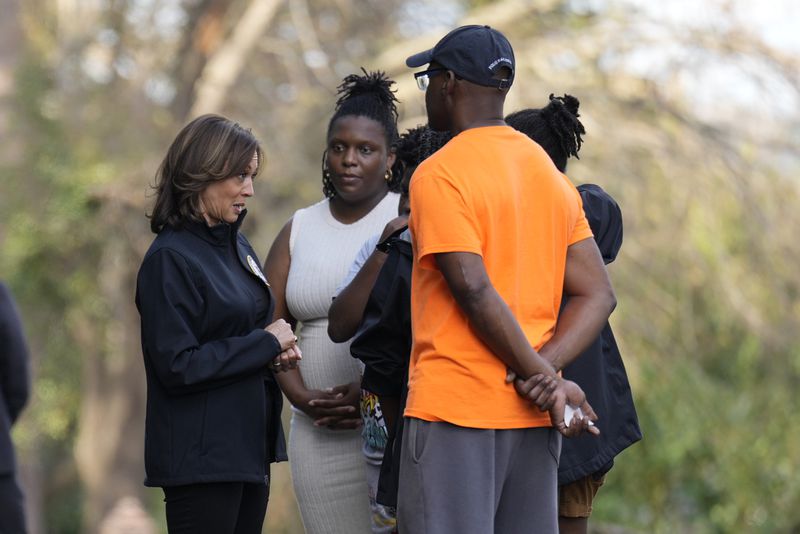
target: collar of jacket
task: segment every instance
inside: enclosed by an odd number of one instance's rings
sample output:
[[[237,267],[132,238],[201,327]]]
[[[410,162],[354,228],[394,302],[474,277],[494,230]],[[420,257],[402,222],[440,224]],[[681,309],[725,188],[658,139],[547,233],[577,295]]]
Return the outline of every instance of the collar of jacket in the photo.
[[[235,223],[231,224],[223,222],[212,227],[208,226],[205,221],[201,222],[195,221],[189,221],[185,223],[185,228],[192,233],[211,244],[218,246],[225,246],[235,241],[240,227],[247,213],[246,209],[241,212]]]

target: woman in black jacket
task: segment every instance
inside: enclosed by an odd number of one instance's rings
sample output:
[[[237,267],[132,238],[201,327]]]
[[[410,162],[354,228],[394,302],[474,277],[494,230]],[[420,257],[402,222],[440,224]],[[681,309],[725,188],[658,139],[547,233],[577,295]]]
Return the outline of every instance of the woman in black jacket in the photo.
[[[221,116],[206,115],[193,120],[177,135],[156,175],[156,196],[150,229],[157,234],[142,263],[137,279],[136,302],[141,318],[142,345],[147,382],[145,449],[146,485],[163,487],[169,532],[261,533],[269,492],[269,463],[287,459],[280,417],[282,398],[273,373],[295,366],[300,354],[292,328],[282,319],[269,324],[275,306],[267,280],[259,267],[261,263],[239,228],[246,213],[246,201],[254,194],[253,181],[264,159],[257,141],[249,131]]]

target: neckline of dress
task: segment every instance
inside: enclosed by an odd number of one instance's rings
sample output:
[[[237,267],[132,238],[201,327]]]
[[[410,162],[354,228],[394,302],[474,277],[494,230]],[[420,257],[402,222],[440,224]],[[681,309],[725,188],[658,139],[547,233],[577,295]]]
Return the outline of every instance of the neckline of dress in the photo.
[[[335,218],[331,210],[330,199],[323,199],[324,206],[323,213],[323,217],[326,222],[332,226],[340,228],[353,228],[365,223],[373,213],[374,213],[386,202],[394,198],[395,202],[399,202],[399,193],[396,193],[389,191],[372,209],[360,218],[350,223],[344,223]]]

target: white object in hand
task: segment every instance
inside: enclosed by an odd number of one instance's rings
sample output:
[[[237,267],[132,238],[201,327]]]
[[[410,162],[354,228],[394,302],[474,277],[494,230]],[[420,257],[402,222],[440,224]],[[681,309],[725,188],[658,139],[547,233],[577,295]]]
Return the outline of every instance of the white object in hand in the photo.
[[[580,407],[574,407],[569,404],[565,405],[564,418],[565,424],[568,428],[570,426],[574,416],[581,418],[585,417]],[[594,426],[593,422],[589,420],[588,425],[590,426]]]

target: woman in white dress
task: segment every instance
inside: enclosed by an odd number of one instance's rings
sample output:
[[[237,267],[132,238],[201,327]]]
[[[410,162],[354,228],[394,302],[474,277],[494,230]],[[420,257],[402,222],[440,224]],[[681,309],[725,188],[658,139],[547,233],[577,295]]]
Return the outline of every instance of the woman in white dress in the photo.
[[[275,319],[282,318],[294,325],[299,324],[299,344],[304,358],[298,367],[281,375],[279,382],[293,408],[289,445],[293,483],[305,530],[311,534],[366,534],[370,532],[370,509],[360,431],[361,419],[359,409],[361,366],[349,353],[349,343],[332,343],[327,334],[328,311],[332,298],[363,243],[384,228],[397,215],[400,177],[391,170],[395,160],[395,144],[398,138],[396,100],[391,89],[393,82],[382,73],[368,73],[350,76],[341,84],[334,115],[328,125],[327,146],[323,159],[323,200],[296,212],[277,236],[270,250],[265,267],[276,300]]]

